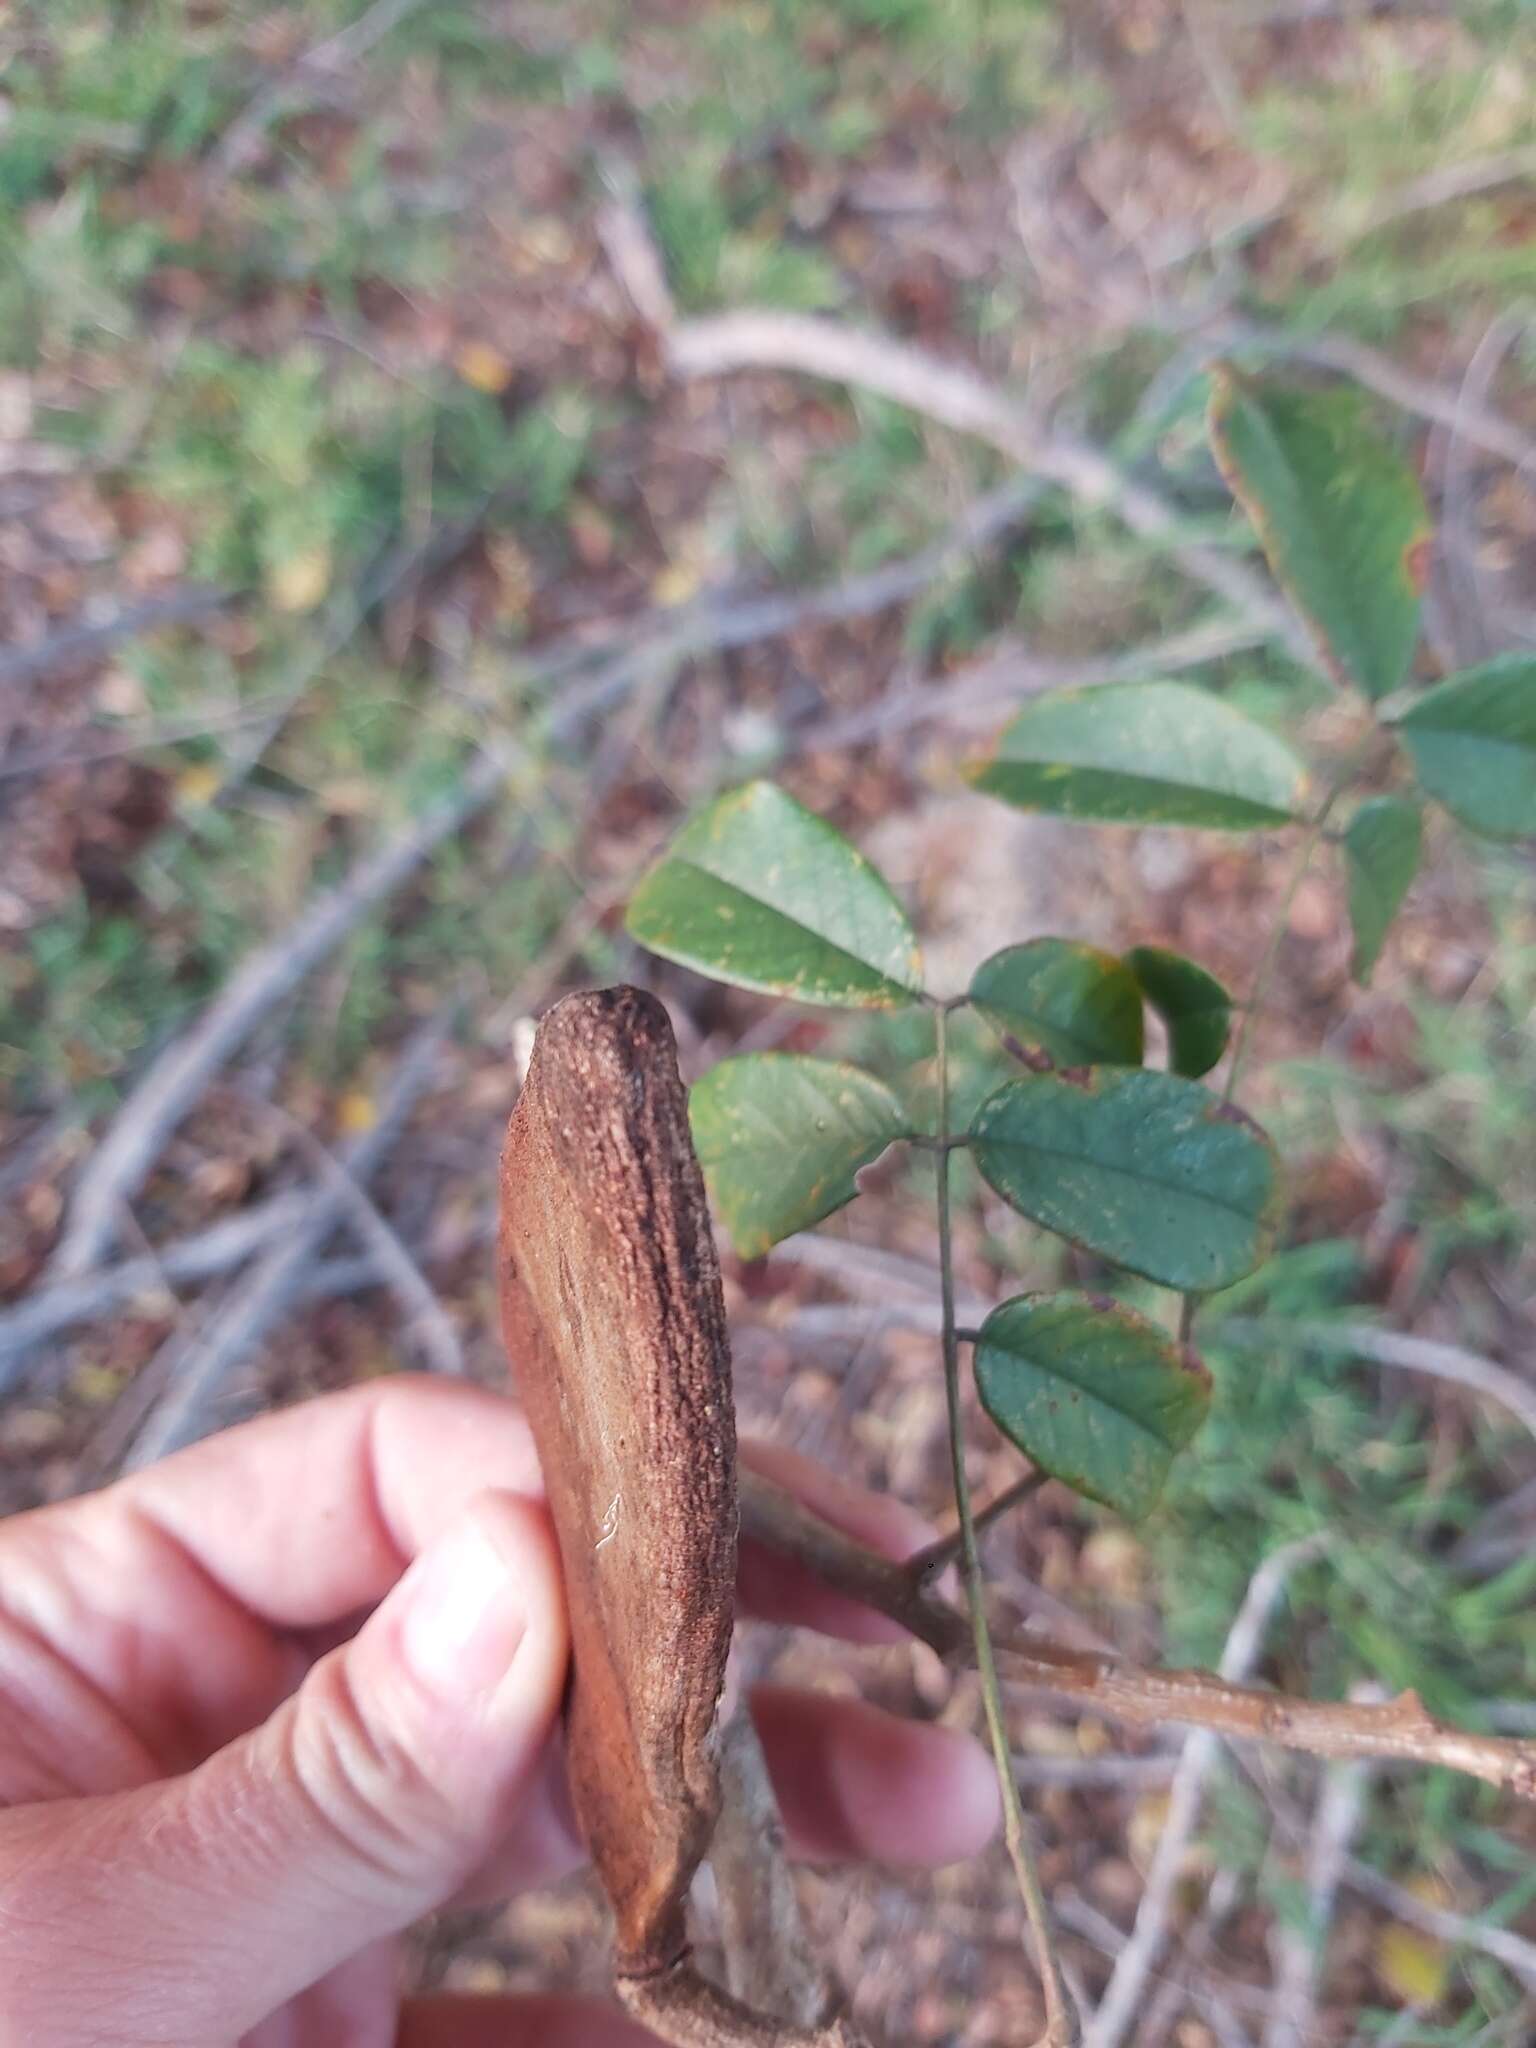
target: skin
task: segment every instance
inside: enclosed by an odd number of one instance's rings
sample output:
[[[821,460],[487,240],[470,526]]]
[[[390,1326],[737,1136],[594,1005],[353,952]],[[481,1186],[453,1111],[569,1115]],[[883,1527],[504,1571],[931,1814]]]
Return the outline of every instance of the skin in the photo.
[[[527,1424],[504,1398],[467,1386],[399,1377],[357,1388],[228,1432],[101,1493],[0,1524],[0,2039],[66,2048],[312,2048],[639,2048],[649,2038],[603,2003],[558,1997],[401,1999],[395,1937],[421,1915],[459,1898],[492,1899],[551,1882],[581,1861],[558,1738],[568,1636],[559,1568]],[[795,1848],[803,1856],[921,1865],[973,1856],[995,1828],[995,1792],[987,1761],[969,1741],[850,1701],[770,1689],[752,1702]],[[916,1519],[780,1451],[744,1453],[856,1537],[901,1557],[925,1539]],[[897,1639],[890,1623],[808,1586],[791,1569],[747,1552],[741,1567],[743,1609],[873,1643]]]

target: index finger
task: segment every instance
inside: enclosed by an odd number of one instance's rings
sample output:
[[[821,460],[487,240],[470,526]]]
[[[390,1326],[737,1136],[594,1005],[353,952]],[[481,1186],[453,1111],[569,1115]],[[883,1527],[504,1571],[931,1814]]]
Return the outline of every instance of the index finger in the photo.
[[[543,1498],[538,1459],[526,1419],[507,1397],[469,1384],[401,1375],[329,1395],[227,1431],[90,1497],[31,1512],[0,1530],[0,1612],[133,1720],[162,1768],[181,1763],[259,1722],[297,1681],[306,1663],[290,1632],[345,1622],[380,1600],[408,1564],[475,1495],[492,1490]],[[889,1640],[892,1626],[768,1560],[745,1558],[743,1607],[858,1640]],[[896,1536],[890,1507],[785,1454],[748,1451],[820,1513],[862,1536]]]

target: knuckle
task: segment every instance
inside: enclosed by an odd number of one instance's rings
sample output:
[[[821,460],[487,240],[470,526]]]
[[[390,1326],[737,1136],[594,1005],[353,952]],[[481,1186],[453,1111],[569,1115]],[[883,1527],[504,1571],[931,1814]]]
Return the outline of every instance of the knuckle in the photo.
[[[294,1785],[324,1830],[362,1863],[384,1876],[398,1877],[419,1867],[424,1855],[454,1835],[452,1810],[423,1762],[402,1713],[388,1702],[366,1699],[357,1686],[345,1651],[328,1656],[309,1676],[288,1722],[287,1762]]]

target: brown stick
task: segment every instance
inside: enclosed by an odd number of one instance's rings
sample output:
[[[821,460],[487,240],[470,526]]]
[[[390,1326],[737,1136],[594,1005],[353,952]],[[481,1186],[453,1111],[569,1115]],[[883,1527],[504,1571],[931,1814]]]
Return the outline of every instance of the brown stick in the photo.
[[[1154,490],[1123,472],[1112,459],[1090,443],[1044,427],[1028,409],[966,368],[953,366],[906,345],[825,318],[776,312],[743,312],[679,324],[665,337],[670,364],[682,376],[710,376],[747,368],[795,371],[871,390],[956,431],[986,441],[1035,474],[1061,486],[1082,503],[1108,509],[1138,535],[1168,549],[1186,572],[1274,634],[1307,666],[1316,667],[1316,655],[1298,623],[1257,574],[1229,553],[1186,540],[1181,512]]]
[[[1084,1652],[1044,1637],[993,1633],[1014,1682],[1137,1728],[1179,1723],[1322,1756],[1410,1762],[1456,1769],[1526,1799],[1536,1800],[1536,1743],[1461,1731],[1432,1717],[1412,1690],[1382,1704],[1316,1701],[1234,1684],[1206,1670],[1145,1668],[1114,1657]],[[896,1620],[948,1661],[968,1663],[972,1654],[969,1623],[963,1614],[917,1583],[903,1565],[884,1559],[826,1525],[758,1474],[742,1471],[740,1497],[743,1532],[795,1560],[821,1580]]]
[[[785,1848],[783,1823],[760,1742],[746,1704],[741,1705],[725,1731],[720,1756],[721,1806],[709,1852],[718,1892],[728,1989],[754,2011],[776,2015],[795,2026],[814,2029],[829,2022],[840,2003],[808,1940]]]

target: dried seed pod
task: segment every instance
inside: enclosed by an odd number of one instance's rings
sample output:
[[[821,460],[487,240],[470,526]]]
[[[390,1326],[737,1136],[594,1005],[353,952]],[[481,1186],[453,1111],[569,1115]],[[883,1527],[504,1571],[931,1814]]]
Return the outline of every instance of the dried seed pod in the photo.
[[[567,1734],[575,1806],[615,1915],[617,1988],[626,2007],[678,2048],[858,2048],[846,2023],[830,2015],[811,2028],[752,2011],[696,1975],[689,1955],[684,1911],[690,1882],[709,1845],[720,1807],[715,1725],[733,1621],[737,1518],[734,1415],[727,1330],[719,1268],[669,1018],[653,996],[623,987],[568,997],[543,1019],[503,1153],[499,1256],[504,1337],[542,1460],[571,1608],[573,1667]]]
[[[503,1153],[500,1257],[504,1338],[541,1455],[567,1581],[574,1641],[568,1740],[576,1809],[615,1913],[619,1975],[652,1977],[674,1965],[685,1951],[684,1902],[719,1809],[714,1726],[732,1627],[736,1537],[735,1440],[727,1330],[719,1270],[668,1016],[654,997],[630,987],[570,996],[543,1019]]]

